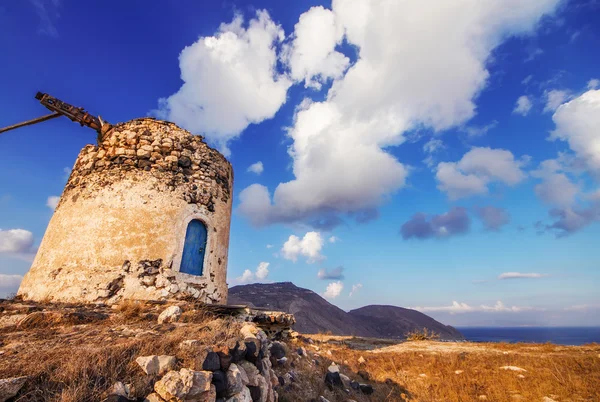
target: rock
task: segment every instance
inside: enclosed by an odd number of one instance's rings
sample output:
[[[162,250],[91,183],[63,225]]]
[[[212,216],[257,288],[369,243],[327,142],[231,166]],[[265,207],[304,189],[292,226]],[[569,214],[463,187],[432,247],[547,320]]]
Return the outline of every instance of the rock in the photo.
[[[138,357],[135,361],[141,367],[145,374],[154,376],[159,374],[159,363],[158,356],[154,355],[149,356],[142,356]]]
[[[520,374],[518,374],[517,377],[521,379],[524,379],[526,377],[524,375]]]
[[[342,388],[343,390],[344,386],[342,380],[341,380],[339,372],[327,372],[325,379],[325,382],[331,391],[334,387]]]
[[[357,374],[363,379],[366,381],[370,381],[370,375],[367,371],[361,370],[359,370]]]
[[[245,323],[240,330],[240,334],[245,338],[255,338],[257,333],[258,333],[258,329],[254,324],[246,323]]]
[[[117,382],[113,385],[112,390],[111,394],[115,395],[120,395],[125,397],[129,397],[130,390],[129,386],[126,385],[121,382]]]
[[[221,368],[221,362],[219,356],[216,352],[210,351],[209,351],[202,365],[202,370],[214,371],[222,369]]]
[[[4,379],[0,379],[0,402],[4,402],[16,395],[21,389],[24,385],[28,378],[29,377],[23,376],[21,377],[16,377]]]
[[[501,369],[515,371],[524,372],[528,371],[524,369],[516,366],[503,366],[499,368]]]
[[[286,358],[288,357],[284,357],[282,358],[277,360],[277,364],[280,366],[281,366],[285,365],[288,359]]]
[[[236,363],[240,361],[241,360],[243,360],[246,354],[246,344],[243,342],[241,342],[237,341],[235,347],[229,350],[229,354],[231,357],[231,362]],[[223,363],[222,366],[224,368]]]
[[[349,377],[344,374],[340,373],[340,377],[346,387],[347,386],[350,384],[351,380]]]
[[[254,362],[258,359],[259,355],[260,347],[260,341],[256,338],[246,338],[245,340],[246,352],[245,356],[246,360],[253,362]]]
[[[232,357],[228,354],[224,352],[221,351],[217,352],[218,356],[219,356],[221,369],[224,371],[227,371],[232,361]]]
[[[366,361],[363,356],[360,356],[358,359],[358,363],[361,364],[361,365],[366,363]]]
[[[225,401],[227,402],[253,402],[252,397],[250,391],[245,385],[241,391],[241,392],[231,396],[230,398]]]
[[[166,400],[192,400],[199,397],[206,392],[210,391],[210,387],[212,378],[212,373],[205,371],[193,371],[185,368],[178,371],[170,371],[160,380],[155,383],[154,390],[160,397]]]
[[[329,400],[322,396],[319,397],[319,402],[330,402]]]
[[[253,386],[257,386],[259,385],[258,378],[260,374],[256,366],[253,364],[247,361],[243,361],[237,366],[244,370],[248,379],[248,381],[247,385]]]
[[[339,366],[334,363],[330,363],[332,364],[328,367],[328,372],[331,373],[339,373]]]
[[[159,395],[155,393],[150,393],[144,400],[144,402],[164,402],[164,401]]]
[[[455,373],[457,375],[461,374],[465,371],[461,370],[456,370]]]
[[[174,356],[165,355],[162,355],[158,356],[158,365],[159,363],[158,371],[158,375],[162,375],[167,372],[174,369],[176,366],[177,362],[177,358]]]
[[[158,318],[158,323],[160,324],[174,322],[178,321],[182,313],[181,307],[177,306],[170,306],[161,313]]]
[[[223,397],[226,395],[227,389],[227,379],[226,375],[223,371],[219,370],[213,372],[212,383],[215,387],[216,389],[216,393],[218,397]]]
[[[370,395],[374,392],[374,391],[373,387],[369,384],[359,384],[360,390],[363,394]]]
[[[185,340],[181,342],[179,346],[183,349],[189,349],[196,348],[200,346],[201,346],[201,342],[198,340]]]
[[[287,346],[281,342],[275,341],[271,344],[270,350],[271,356],[272,356],[276,359],[281,359],[285,357],[286,357],[287,351]]]
[[[248,378],[244,370],[239,368],[236,364],[232,363],[229,368],[226,374],[227,384],[227,395],[232,396],[241,393],[245,387],[248,383]]]
[[[297,350],[297,354],[301,356],[306,356],[307,354],[306,349],[303,347],[299,347]]]
[[[350,383],[350,387],[355,390],[358,391],[360,388],[360,384],[356,381],[351,381]]]

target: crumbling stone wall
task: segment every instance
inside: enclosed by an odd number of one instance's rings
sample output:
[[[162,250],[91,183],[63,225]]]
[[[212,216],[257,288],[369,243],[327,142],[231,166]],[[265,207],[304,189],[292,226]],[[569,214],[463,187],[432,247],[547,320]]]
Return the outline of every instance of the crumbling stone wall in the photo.
[[[142,118],[119,124],[106,133],[97,146],[88,145],[81,151],[31,268],[21,284],[19,294],[28,299],[99,302],[113,303],[123,298],[136,299],[159,299],[192,297],[211,303],[225,303],[227,298],[226,272],[232,199],[233,172],[230,163],[219,153],[205,144],[200,136],[194,136],[172,123],[148,118]],[[192,219],[199,219],[206,225],[208,234],[203,276],[179,273],[187,225]]]

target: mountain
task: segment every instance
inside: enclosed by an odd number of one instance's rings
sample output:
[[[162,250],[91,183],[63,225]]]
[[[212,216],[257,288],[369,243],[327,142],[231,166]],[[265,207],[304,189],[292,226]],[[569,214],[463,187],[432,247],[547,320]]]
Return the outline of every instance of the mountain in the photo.
[[[382,338],[394,338],[403,337],[398,334],[405,334],[409,332],[426,328],[439,334],[441,339],[448,340],[464,339],[464,336],[454,327],[445,325],[426,315],[418,311],[395,306],[381,305],[371,305],[349,311],[349,315],[363,322],[369,322],[372,329]]]
[[[323,298],[310,290],[298,287],[290,282],[279,282],[281,283],[240,285],[229,288],[229,304],[245,304],[257,307],[283,311],[294,314],[296,321],[294,329],[302,333],[309,333],[330,332],[335,335],[353,335],[366,337],[389,338],[404,338],[404,334],[413,330],[420,330],[426,328],[440,334],[441,339],[453,340],[464,339],[461,333],[452,327],[442,324],[430,317],[417,311],[393,306],[372,305],[346,312],[328,302]]]

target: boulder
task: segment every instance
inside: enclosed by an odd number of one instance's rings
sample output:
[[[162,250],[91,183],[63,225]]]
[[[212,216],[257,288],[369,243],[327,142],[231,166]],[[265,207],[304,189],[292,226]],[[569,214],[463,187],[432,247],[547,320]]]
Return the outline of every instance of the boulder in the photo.
[[[253,386],[257,386],[259,385],[258,381],[258,377],[260,377],[260,373],[255,365],[247,361],[243,361],[238,364],[238,367],[242,369],[246,374],[248,381],[247,385]]]
[[[325,379],[325,383],[331,391],[335,387],[343,389],[344,385],[341,379],[339,372],[327,372]]]
[[[159,371],[159,363],[158,356],[154,355],[149,356],[142,356],[138,357],[135,361],[147,375],[157,375]]]
[[[306,356],[307,354],[306,349],[303,347],[299,347],[297,350],[297,354],[301,356]]]
[[[221,370],[226,371],[227,371],[232,361],[232,356],[224,352],[221,351],[217,352],[217,353],[219,357]]]
[[[255,361],[259,358],[260,346],[260,341],[256,338],[246,338],[244,342],[245,342],[246,351],[245,358],[247,360],[253,362],[257,362]]]
[[[170,306],[162,312],[161,313],[158,318],[158,323],[160,324],[174,322],[178,321],[181,316],[182,312],[181,308],[178,306]]]
[[[144,400],[144,402],[164,402],[164,401],[159,395],[155,393],[150,393]]]
[[[129,397],[130,390],[129,386],[126,385],[121,382],[117,382],[113,385],[111,394],[116,395],[120,395],[125,397]]]
[[[216,389],[216,393],[218,397],[223,397],[226,395],[227,391],[227,379],[226,375],[223,371],[219,370],[213,372],[212,384],[214,385]]]
[[[333,363],[331,363],[331,364],[328,368],[328,372],[331,373],[339,373],[339,366],[337,364]]]
[[[0,379],[0,402],[4,402],[16,395],[21,389],[24,385],[28,378],[28,377],[24,376],[22,377],[16,377],[4,379]]]
[[[162,375],[169,371],[174,369],[175,368],[177,363],[177,359],[175,356],[165,355],[161,355],[159,356],[158,357],[158,375]]]
[[[248,383],[248,378],[244,370],[239,368],[236,364],[232,363],[229,368],[226,374],[227,384],[227,396],[232,397],[237,394],[241,393],[245,387]]]
[[[210,391],[212,377],[212,373],[205,371],[193,371],[185,368],[178,371],[170,371],[160,380],[155,383],[154,390],[160,397],[168,401],[173,400],[188,400],[199,399],[202,394]]]
[[[243,386],[242,390],[238,393],[233,395],[228,399],[227,398],[226,402],[253,402],[252,397],[250,391],[247,387]]]
[[[370,395],[374,392],[374,390],[372,386],[368,384],[359,384],[360,390],[363,394]]]
[[[287,356],[287,346],[281,342],[275,341],[271,344],[270,350],[270,354],[276,359],[281,359]]]
[[[258,333],[258,329],[254,324],[246,323],[245,323],[240,330],[240,334],[245,338],[255,338],[257,333]]]
[[[236,363],[245,358],[246,352],[246,343],[237,341],[235,346],[229,350],[229,354],[231,357],[231,362]]]
[[[214,371],[222,369],[221,368],[221,363],[219,355],[215,352],[211,351],[209,351],[206,357],[203,362],[202,366],[202,370]]]

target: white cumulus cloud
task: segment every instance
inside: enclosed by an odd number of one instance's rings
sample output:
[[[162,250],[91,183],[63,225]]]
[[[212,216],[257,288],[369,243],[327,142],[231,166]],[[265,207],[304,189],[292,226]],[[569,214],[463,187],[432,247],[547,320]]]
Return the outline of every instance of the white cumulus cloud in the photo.
[[[23,278],[23,276],[19,275],[14,275],[0,274],[0,297],[4,297],[9,294],[16,293],[18,289]]]
[[[251,283],[264,280],[268,277],[269,271],[268,266],[269,268],[270,263],[266,262],[260,262],[254,273],[249,269],[244,270],[241,276],[235,278],[234,281],[237,284],[244,284]]]
[[[58,196],[51,196],[47,198],[46,206],[53,210],[55,210],[60,200],[60,197]]]
[[[465,0],[460,7],[450,1],[401,1],[335,0],[330,13],[319,8],[318,14],[327,14],[329,31],[327,54],[333,53],[330,38],[337,40],[337,27],[342,27],[347,42],[357,49],[357,59],[340,78],[335,79],[324,100],[305,100],[297,109],[293,124],[287,133],[293,142],[288,151],[293,161],[294,179],[278,185],[271,194],[265,186],[254,185],[242,191],[240,211],[256,224],[297,221],[310,221],[324,215],[357,214],[375,209],[405,185],[409,169],[387,151],[389,147],[399,145],[405,141],[404,133],[416,127],[424,127],[439,131],[464,124],[475,114],[474,98],[485,86],[489,77],[486,64],[493,50],[510,36],[530,32],[542,16],[553,11],[559,0],[495,0],[491,1]],[[308,69],[302,69],[304,78],[314,74]],[[318,12],[312,9],[300,19]],[[316,60],[323,61],[324,50]],[[331,23],[331,12],[335,22]]]
[[[231,23],[221,25],[214,36],[200,38],[193,44],[183,49],[179,58],[179,62],[183,84],[175,94],[159,100],[159,108],[155,113],[160,117],[173,121],[194,133],[203,135],[210,141],[217,144],[224,153],[229,154],[227,146],[228,141],[238,136],[249,124],[258,123],[273,116],[285,101],[291,81],[276,70],[277,60],[276,45],[284,39],[284,33],[280,26],[274,23],[266,11],[259,10],[246,26],[241,15],[236,16]]]
[[[264,171],[264,167],[262,161],[259,161],[249,166],[247,170],[249,172],[255,173],[255,174],[259,175]]]
[[[553,89],[545,93],[546,100],[546,104],[544,108],[544,112],[554,112],[560,105],[564,103],[572,97],[571,93],[566,90],[559,90]]]
[[[299,257],[306,257],[308,263],[313,263],[324,258],[321,254],[321,250],[324,244],[324,240],[320,232],[311,231],[306,233],[302,239],[294,235],[290,235],[287,241],[283,245],[281,252],[282,258],[296,262]]]
[[[513,111],[513,113],[519,114],[523,116],[525,116],[528,114],[532,107],[532,103],[528,96],[523,95],[518,98],[515,107]]]
[[[34,241],[32,232],[22,229],[16,229],[4,230],[0,229],[0,253],[5,253],[18,254],[32,252]]]
[[[344,287],[342,282],[340,281],[336,281],[338,282],[333,282],[329,283],[323,295],[325,298],[332,299],[337,298],[341,293]]]
[[[600,80],[598,79],[590,79],[587,84],[587,88],[590,89],[597,89],[600,85]]]
[[[332,11],[321,6],[312,8],[300,16],[299,22],[295,25],[293,42],[283,50],[283,59],[290,69],[292,78],[297,81],[304,81],[306,87],[321,88],[322,83],[331,78],[340,78],[350,63],[349,58],[334,49],[343,39],[343,28],[336,19],[335,15]]]
[[[468,152],[457,162],[442,162],[438,164],[436,176],[438,183],[438,189],[447,193],[451,200],[488,193],[488,185],[493,182],[500,182],[512,186],[517,184],[526,177],[521,168],[527,163],[527,158],[515,159],[513,154],[507,150],[482,147],[475,147]]]

